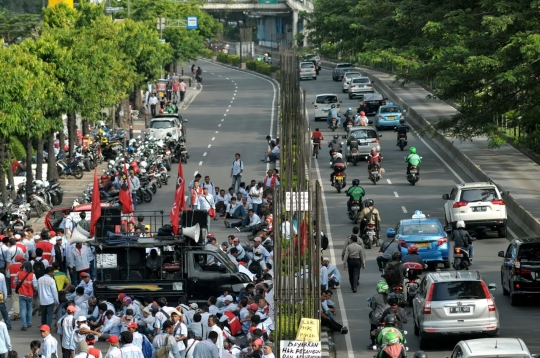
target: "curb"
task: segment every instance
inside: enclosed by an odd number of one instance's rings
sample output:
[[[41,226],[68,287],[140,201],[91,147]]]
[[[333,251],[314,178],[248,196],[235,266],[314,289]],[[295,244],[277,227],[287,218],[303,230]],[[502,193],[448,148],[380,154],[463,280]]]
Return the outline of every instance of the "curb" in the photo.
[[[425,131],[425,135],[429,138],[444,152],[474,179],[480,181],[492,182],[500,188],[504,187],[492,179],[467,156],[454,146],[452,141],[437,133],[433,133],[431,123],[402,100],[399,96],[392,92],[388,86],[380,80],[374,85],[389,97],[393,102],[397,103],[407,110],[408,113],[407,117],[414,126]],[[504,198],[509,218],[518,226],[522,228],[528,235],[535,236],[535,233],[540,232],[540,224],[530,212],[520,204],[506,191]],[[362,67],[355,67],[355,69],[371,75],[369,76],[378,79],[377,75],[372,74],[372,71]],[[335,63],[324,61],[321,63],[327,65],[335,65]]]

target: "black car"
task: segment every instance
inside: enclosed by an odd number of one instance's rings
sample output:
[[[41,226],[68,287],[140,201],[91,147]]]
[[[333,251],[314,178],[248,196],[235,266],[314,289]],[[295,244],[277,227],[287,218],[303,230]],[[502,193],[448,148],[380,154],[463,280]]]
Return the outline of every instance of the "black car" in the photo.
[[[334,81],[338,81],[342,80],[343,76],[344,76],[345,72],[349,72],[354,69],[354,65],[350,63],[338,63],[332,72],[332,77]]]
[[[512,306],[518,305],[520,297],[540,295],[540,237],[530,237],[528,238],[516,238],[511,241],[506,251],[499,251],[498,256],[504,258],[501,268],[501,282],[504,295],[510,296]]]
[[[365,111],[366,115],[371,114],[376,114],[380,106],[387,104],[388,99],[379,93],[375,93],[369,94],[369,93],[364,95],[362,102],[360,102],[360,106],[358,109],[358,113]]]

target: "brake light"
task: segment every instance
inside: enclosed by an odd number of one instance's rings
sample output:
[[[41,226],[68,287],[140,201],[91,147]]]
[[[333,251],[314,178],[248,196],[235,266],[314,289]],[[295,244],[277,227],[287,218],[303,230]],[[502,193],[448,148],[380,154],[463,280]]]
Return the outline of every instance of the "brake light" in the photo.
[[[368,83],[368,87],[372,87],[374,86],[370,83],[369,85]]]
[[[407,246],[406,247],[406,242],[404,240],[400,240],[398,241],[400,245],[400,246],[406,248]]]
[[[362,101],[362,106],[367,106],[368,104],[365,100],[363,103]]]
[[[437,244],[437,246],[440,246],[447,243],[447,239],[445,238],[439,238]]]
[[[459,201],[461,202],[457,202],[453,204],[453,208],[458,208],[463,207],[468,205],[468,202],[463,202]]]
[[[423,314],[431,314],[431,304],[434,288],[434,284],[432,284],[429,289],[426,299],[423,306]]]
[[[381,105],[386,105],[386,100],[382,100],[381,103]]]
[[[491,312],[495,312],[496,310],[496,306],[494,301],[488,288],[484,282],[482,280],[481,283],[484,293],[487,298],[488,306],[488,311]]]
[[[352,88],[356,87],[353,85],[348,86],[351,88]]]
[[[531,274],[532,272],[532,270],[521,268],[520,260],[518,259],[516,259],[513,265],[514,267],[514,274],[520,275],[524,275]]]
[[[314,109],[318,109],[318,106],[316,105],[315,104]]]
[[[371,143],[379,143],[379,138],[375,138]]]
[[[400,119],[404,119],[404,114],[401,114],[400,117]]]
[[[380,119],[384,119],[384,117],[380,115],[377,117]]]
[[[459,248],[455,248],[454,252],[457,254],[461,254],[461,249]]]
[[[505,205],[505,204],[504,200],[498,199],[494,199],[496,200],[492,200],[491,203],[495,205]]]

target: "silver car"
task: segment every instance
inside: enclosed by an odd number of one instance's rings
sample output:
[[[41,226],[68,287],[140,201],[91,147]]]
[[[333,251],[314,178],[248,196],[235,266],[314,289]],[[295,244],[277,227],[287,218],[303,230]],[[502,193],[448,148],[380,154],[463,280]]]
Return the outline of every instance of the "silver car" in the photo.
[[[366,93],[374,93],[375,91],[373,87],[373,82],[367,77],[359,77],[357,78],[353,78],[350,83],[348,89],[349,99],[358,96],[362,96]]]
[[[311,79],[315,80],[317,79],[317,75],[315,65],[311,62],[300,62],[299,67],[299,74],[300,80],[305,79]]]
[[[518,338],[483,338],[479,339],[476,339],[461,341],[456,345],[450,358],[474,358],[497,357],[503,357],[534,358],[538,358],[538,354],[531,354],[523,340]]]
[[[347,93],[349,88],[350,83],[353,78],[356,78],[363,77],[361,73],[358,71],[351,71],[345,73],[342,82],[342,89],[343,93]]]
[[[352,156],[360,156],[359,160],[363,160],[366,156],[370,154],[371,149],[375,149],[379,152],[381,151],[380,138],[382,135],[377,133],[376,128],[369,126],[362,126],[360,127],[354,127],[350,128],[347,135],[342,136],[343,139],[347,139],[347,145],[345,148],[345,156],[348,160],[352,158]],[[349,142],[355,140],[358,142],[358,150],[353,153],[350,149]]]
[[[420,349],[426,349],[437,337],[444,338],[451,336],[475,335],[495,337],[499,335],[500,324],[498,311],[495,300],[490,291],[496,288],[496,284],[487,284],[483,281],[479,272],[475,271],[445,271],[441,272],[430,272],[422,279],[413,303],[414,334],[420,337]]]

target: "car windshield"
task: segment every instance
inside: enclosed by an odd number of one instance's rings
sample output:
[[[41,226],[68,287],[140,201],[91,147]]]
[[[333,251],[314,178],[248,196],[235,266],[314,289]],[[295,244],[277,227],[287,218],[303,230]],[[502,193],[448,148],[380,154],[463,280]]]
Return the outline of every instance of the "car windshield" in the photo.
[[[374,95],[367,95],[364,97],[364,101],[380,101],[384,98],[380,95],[376,94]]]
[[[377,134],[376,134],[375,130],[355,130],[357,131],[353,131],[350,136],[353,137],[357,139],[366,139],[377,138]]]
[[[461,200],[459,201],[466,202],[483,202],[490,201],[498,199],[497,194],[494,188],[478,188],[480,189],[475,189],[463,190],[461,193]]]
[[[359,72],[349,72],[345,74],[345,77],[351,78],[352,77],[357,77],[361,75]]]
[[[424,235],[428,236],[433,235],[437,235],[440,231],[439,226],[435,224],[419,223],[414,223],[412,224],[407,224],[401,225],[401,234],[406,235],[420,235],[420,236]]]
[[[531,261],[534,262],[540,262],[540,243],[535,243],[537,244],[524,244],[520,246],[518,253],[518,259],[523,262]]]
[[[450,282],[440,282],[434,283],[434,288],[432,297],[432,301],[444,301],[466,299],[487,299],[480,281],[464,281],[456,282],[452,281]]]
[[[402,112],[401,108],[398,106],[393,106],[389,107],[382,107],[381,109],[381,113],[398,113]]]
[[[301,68],[313,68],[313,63],[302,63],[301,66]]]
[[[354,83],[368,83],[370,82],[369,78],[356,78],[351,81]]]
[[[150,128],[155,129],[164,129],[173,128],[174,126],[172,121],[152,121],[150,125]]]
[[[320,95],[322,96],[317,96],[316,103],[321,104],[326,104],[337,103],[338,101],[338,100],[337,96],[333,95]]]

